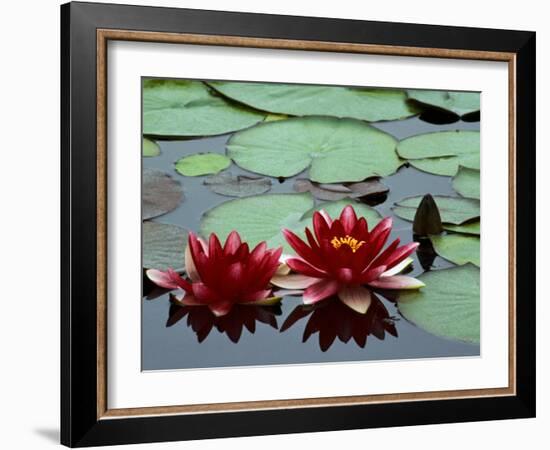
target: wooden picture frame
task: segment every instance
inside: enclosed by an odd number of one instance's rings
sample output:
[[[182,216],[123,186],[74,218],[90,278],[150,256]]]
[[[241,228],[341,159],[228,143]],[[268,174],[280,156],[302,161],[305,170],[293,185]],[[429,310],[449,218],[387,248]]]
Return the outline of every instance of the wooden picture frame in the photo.
[[[62,243],[61,388],[61,442],[69,447],[318,431],[531,417],[535,415],[535,159],[535,33],[530,32],[253,14],[85,3],[76,2],[61,6],[61,53],[62,57],[61,102]],[[107,134],[106,103],[107,43],[112,40],[282,49],[424,57],[503,61],[509,64],[509,243],[509,385],[503,388],[344,397],[313,398],[215,404],[122,409],[108,409],[106,365],[107,318],[106,295],[107,252],[106,207]]]

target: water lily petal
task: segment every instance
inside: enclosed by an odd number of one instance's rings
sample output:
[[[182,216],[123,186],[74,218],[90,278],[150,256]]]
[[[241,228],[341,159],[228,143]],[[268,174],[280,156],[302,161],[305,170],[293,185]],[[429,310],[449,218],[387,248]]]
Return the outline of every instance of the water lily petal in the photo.
[[[371,269],[369,269],[360,276],[359,281],[362,283],[369,283],[374,280],[378,279],[381,275],[381,274],[385,272],[387,268],[384,264],[381,266],[375,267]]]
[[[370,286],[382,289],[418,289],[426,285],[421,281],[412,277],[400,275],[395,276],[382,277],[368,283]]]
[[[292,248],[294,249],[298,256],[309,262],[314,266],[318,266],[321,264],[320,255],[311,248],[294,233],[287,229],[283,229],[282,233],[285,239]]]
[[[412,242],[399,247],[389,256],[385,262],[389,270],[390,269],[401,262],[415,251],[420,244],[417,242]]]
[[[330,219],[325,211],[321,210],[323,212],[316,211],[313,215],[313,224],[314,232],[318,242],[320,242],[324,239],[328,239],[330,232],[330,226],[332,225],[332,221],[328,222],[323,213]]]
[[[241,239],[239,235],[236,231],[233,230],[228,236],[225,243],[223,250],[223,251],[225,255],[229,255],[233,254],[238,250],[241,245]]]
[[[372,298],[370,290],[362,286],[346,286],[338,291],[338,296],[342,302],[355,311],[361,314],[365,314],[368,310],[372,302]]]
[[[321,209],[317,212],[325,219],[325,221],[329,227],[331,226],[333,221],[332,219],[325,209]]]
[[[346,234],[350,234],[354,228],[357,222],[357,217],[354,209],[351,205],[347,205],[342,211],[340,216],[340,220],[344,228]]]
[[[303,260],[298,258],[291,258],[287,260],[287,263],[291,269],[301,274],[319,278],[324,278],[326,275],[326,273],[312,266]]]
[[[408,257],[390,269],[381,274],[380,277],[387,277],[396,275],[401,272],[407,267],[411,264],[413,263],[413,259],[409,257]]]
[[[319,278],[298,274],[289,274],[291,275],[281,276],[276,275],[271,279],[271,283],[276,286],[287,289],[305,289],[317,282],[322,280]]]
[[[175,289],[180,288],[190,292],[191,288],[191,284],[185,280],[176,272],[172,269],[168,269],[167,271],[162,271],[155,269],[148,269],[146,272],[147,277],[153,282],[157,285],[166,289]]]
[[[331,296],[335,294],[339,290],[339,285],[337,281],[328,279],[324,279],[316,283],[309,287],[304,291],[303,300],[305,304],[312,304]]]
[[[276,271],[275,275],[280,276],[288,275],[289,274],[291,270],[289,266],[285,263],[280,263]]]
[[[185,252],[185,266],[187,274],[191,280],[192,282],[200,281],[200,277],[193,259],[191,251],[190,245],[187,245]]]

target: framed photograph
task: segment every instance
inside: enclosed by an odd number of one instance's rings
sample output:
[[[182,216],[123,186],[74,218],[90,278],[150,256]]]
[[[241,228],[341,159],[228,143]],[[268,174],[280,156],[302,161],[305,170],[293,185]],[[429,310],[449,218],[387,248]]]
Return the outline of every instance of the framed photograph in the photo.
[[[535,33],[530,32],[70,2],[62,7],[62,318],[62,443],[71,447],[532,417],[535,413]]]

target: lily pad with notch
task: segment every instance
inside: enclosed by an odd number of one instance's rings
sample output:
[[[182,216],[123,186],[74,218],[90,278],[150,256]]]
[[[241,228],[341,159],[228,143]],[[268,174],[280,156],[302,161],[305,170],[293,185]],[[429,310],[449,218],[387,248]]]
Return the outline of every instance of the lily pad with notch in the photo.
[[[231,160],[224,155],[216,153],[200,153],[198,154],[188,155],[178,160],[175,165],[176,171],[182,175],[187,176],[199,176],[212,174],[216,174],[225,169],[231,164]]]
[[[480,170],[480,133],[476,131],[439,131],[414,136],[401,140],[397,146],[397,152],[401,158],[407,159],[409,163],[420,170],[438,175],[453,176],[457,173],[460,166]]]
[[[463,266],[425,272],[417,278],[425,283],[425,287],[419,290],[403,291],[399,292],[398,303],[398,309],[405,318],[420,328],[440,337],[476,344],[480,342],[480,269],[470,263]]]
[[[200,81],[150,79],[143,82],[143,134],[151,136],[156,136],[165,138],[220,135],[249,127],[263,120],[265,115],[248,107],[230,102],[215,93]]]
[[[480,204],[479,200],[459,197],[439,196],[435,195],[433,198],[438,208],[444,229],[447,224],[460,225],[466,222],[480,217]],[[395,204],[392,208],[396,215],[408,221],[413,221],[418,207],[424,196],[415,196],[401,200]]]
[[[394,120],[406,118],[417,114],[419,109],[407,102],[407,95],[404,90],[354,87],[324,86],[272,83],[236,82],[208,82],[210,86],[227,97],[259,110],[277,114],[284,114],[294,116],[301,116],[322,115],[343,118],[352,118],[372,122],[386,120]]]
[[[273,177],[290,177],[296,175],[309,168],[309,180],[320,183],[331,183],[363,181],[368,178],[385,176],[395,173],[403,163],[398,157],[395,149],[397,141],[390,135],[358,120],[314,116],[263,123],[234,134],[227,143],[227,153],[237,165],[252,172]]]

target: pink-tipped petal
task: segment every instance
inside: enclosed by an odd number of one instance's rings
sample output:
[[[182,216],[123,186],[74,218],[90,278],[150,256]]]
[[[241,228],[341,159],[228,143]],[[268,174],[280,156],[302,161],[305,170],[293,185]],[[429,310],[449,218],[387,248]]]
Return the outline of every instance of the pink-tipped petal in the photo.
[[[344,228],[346,234],[351,233],[355,226],[357,222],[357,217],[355,211],[351,205],[347,205],[342,211],[340,216],[340,220]]]
[[[321,261],[317,252],[316,252],[294,233],[288,229],[284,229],[282,232],[286,241],[294,249],[298,256],[309,262],[314,265],[318,265],[321,264]]]
[[[271,283],[274,285],[282,288],[294,290],[295,289],[305,289],[317,282],[322,280],[319,278],[311,277],[306,275],[294,274],[283,276],[276,275],[271,278]]]
[[[368,283],[371,286],[376,288],[385,289],[401,290],[404,289],[417,289],[421,288],[426,285],[421,281],[412,277],[400,275],[395,275],[397,276],[382,277]]]
[[[147,277],[153,282],[157,285],[163,288],[172,290],[179,288],[183,289],[189,292],[191,289],[191,285],[185,280],[176,272],[172,269],[168,269],[167,271],[162,271],[155,269],[148,269],[146,272]]]
[[[287,265],[293,270],[301,274],[306,275],[313,277],[322,278],[326,276],[326,273],[312,266],[303,260],[298,258],[291,258],[287,260]]]
[[[231,255],[235,253],[239,248],[241,244],[241,240],[239,235],[236,231],[232,231],[228,236],[225,243],[223,250],[224,254],[227,255]]]
[[[338,292],[339,284],[334,280],[326,279],[312,285],[306,289],[303,296],[303,300],[305,304],[312,304],[322,300],[331,296]]]
[[[403,271],[408,266],[413,263],[413,259],[409,257],[410,258],[406,258],[398,264],[391,268],[392,269],[386,270],[382,275],[381,273],[380,277],[387,277],[396,275]]]
[[[386,271],[387,267],[385,266],[379,266],[368,270],[362,274],[361,273],[360,282],[365,284],[377,279]]]
[[[185,266],[187,274],[191,280],[191,281],[195,282],[200,281],[200,277],[193,259],[191,250],[190,245],[187,245],[185,252]]]
[[[411,243],[407,244],[397,248],[387,259],[384,263],[390,269],[398,264],[410,255],[416,250],[419,245],[416,241]]]
[[[319,213],[323,218],[329,227],[331,226],[333,221],[329,214],[328,214],[326,210],[322,209],[318,211]]]
[[[361,314],[365,314],[368,310],[371,304],[372,298],[370,290],[362,286],[346,286],[338,291],[338,296],[342,302],[355,311]]]

